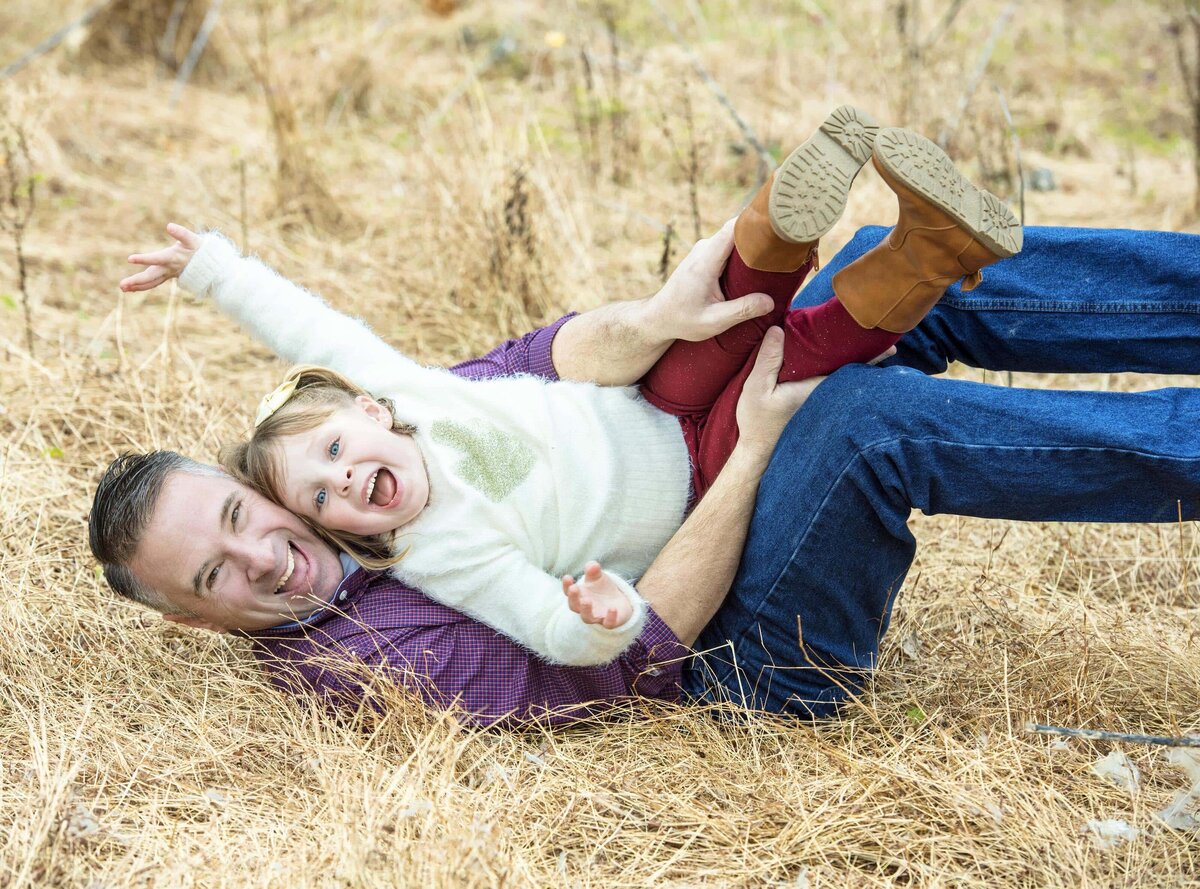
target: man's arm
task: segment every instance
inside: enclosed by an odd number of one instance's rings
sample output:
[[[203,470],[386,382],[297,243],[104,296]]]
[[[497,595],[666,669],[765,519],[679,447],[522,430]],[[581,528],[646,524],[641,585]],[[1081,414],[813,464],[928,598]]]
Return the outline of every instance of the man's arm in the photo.
[[[563,324],[554,337],[551,354],[558,378],[594,382],[601,385],[630,385],[640,380],[675,340],[700,341],[711,338],[741,322],[767,314],[774,304],[766,294],[753,294],[726,302],[719,286],[720,275],[733,247],[733,219],[712,237],[698,241],[657,294],[649,298],[614,302],[578,315]]]
[[[719,608],[729,590],[742,555],[760,481],[785,425],[824,377],[791,383],[776,382],[783,358],[782,331],[773,327],[767,334],[753,370],[747,380],[736,413],[741,436],[724,468],[690,516],[667,544],[637,584],[637,589],[683,644],[690,646]]]

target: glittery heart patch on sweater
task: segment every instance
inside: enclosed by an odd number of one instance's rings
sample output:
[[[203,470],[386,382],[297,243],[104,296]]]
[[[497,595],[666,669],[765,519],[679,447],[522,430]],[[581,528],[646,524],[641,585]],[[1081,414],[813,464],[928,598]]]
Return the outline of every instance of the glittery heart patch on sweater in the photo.
[[[494,502],[502,501],[527,478],[535,462],[534,453],[525,443],[490,426],[470,426],[448,420],[439,420],[432,425],[431,433],[434,440],[462,453],[463,457],[454,468],[462,479]]]

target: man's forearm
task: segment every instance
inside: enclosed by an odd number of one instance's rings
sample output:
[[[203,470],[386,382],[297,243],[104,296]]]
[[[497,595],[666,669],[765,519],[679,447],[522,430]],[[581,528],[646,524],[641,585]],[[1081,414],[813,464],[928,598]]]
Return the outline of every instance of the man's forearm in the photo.
[[[610,303],[571,318],[559,329],[552,342],[551,357],[559,379],[591,382],[608,386],[631,385],[641,379],[665,351],[673,340],[663,335],[658,324],[649,311],[649,298]]]
[[[681,642],[690,646],[721,605],[733,581],[743,550],[760,480],[767,460],[735,447],[734,452],[705,496],[648,569],[636,587]]]

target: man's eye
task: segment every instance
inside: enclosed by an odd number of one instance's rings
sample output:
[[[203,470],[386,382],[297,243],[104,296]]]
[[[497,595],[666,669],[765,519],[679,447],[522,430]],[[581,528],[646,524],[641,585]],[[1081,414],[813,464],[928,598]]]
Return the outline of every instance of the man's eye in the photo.
[[[207,589],[212,590],[220,570],[220,566],[215,566],[210,572],[207,578],[206,583]]]
[[[319,510],[325,503],[327,499],[327,494],[324,488],[319,490],[314,498],[314,503]]]
[[[340,439],[335,439],[330,445],[328,450],[330,458],[332,459],[337,457],[340,451]]]

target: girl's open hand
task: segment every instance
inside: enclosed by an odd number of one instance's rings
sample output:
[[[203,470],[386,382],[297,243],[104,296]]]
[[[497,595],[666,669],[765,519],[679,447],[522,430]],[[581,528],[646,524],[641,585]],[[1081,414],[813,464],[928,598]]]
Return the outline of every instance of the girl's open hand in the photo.
[[[599,624],[608,629],[613,629],[625,623],[633,614],[633,605],[623,591],[601,567],[598,562],[592,561],[587,564],[584,577],[577,581],[570,574],[562,577],[563,592],[567,596],[569,607],[587,624]]]
[[[144,266],[144,270],[121,280],[119,286],[123,292],[133,292],[150,290],[171,279],[180,275],[202,242],[202,237],[178,224],[171,223],[166,226],[167,234],[175,240],[174,244],[155,252],[133,254],[128,257],[129,262],[137,265]]]

